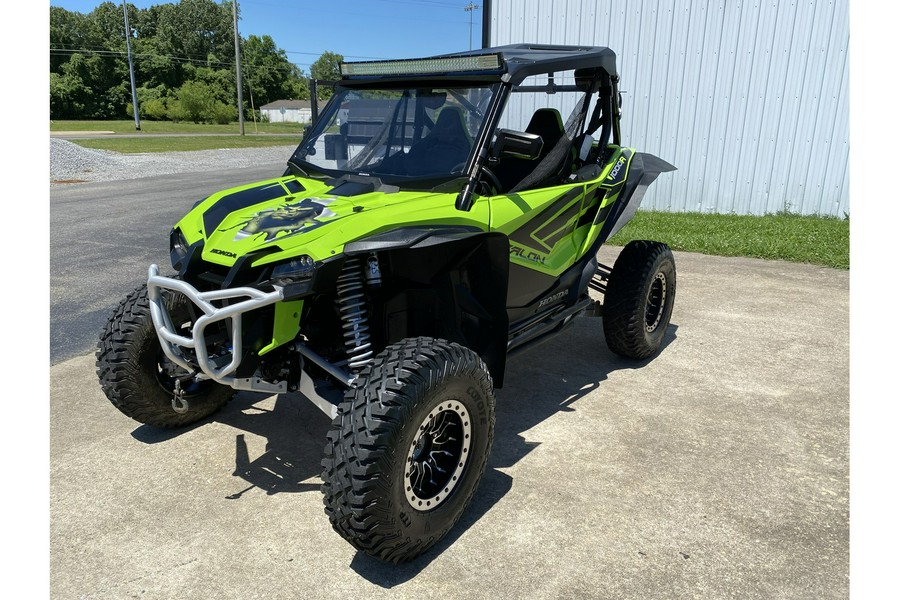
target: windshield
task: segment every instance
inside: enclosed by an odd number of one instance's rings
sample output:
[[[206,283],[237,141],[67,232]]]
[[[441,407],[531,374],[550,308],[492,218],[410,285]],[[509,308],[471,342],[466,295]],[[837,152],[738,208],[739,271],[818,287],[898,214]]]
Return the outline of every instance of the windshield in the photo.
[[[493,95],[491,87],[457,88],[357,89],[337,88],[335,96],[290,160],[299,167],[336,176],[349,173],[376,176],[389,183],[417,179],[439,179],[455,177],[462,174]]]

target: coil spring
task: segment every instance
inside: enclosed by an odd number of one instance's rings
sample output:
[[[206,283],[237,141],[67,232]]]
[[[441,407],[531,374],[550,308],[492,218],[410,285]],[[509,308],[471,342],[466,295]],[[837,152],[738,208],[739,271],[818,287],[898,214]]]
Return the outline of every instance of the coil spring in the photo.
[[[349,359],[348,365],[352,371],[357,371],[372,363],[374,354],[370,341],[367,310],[364,292],[364,276],[363,267],[359,257],[350,257],[345,263],[336,284],[337,298],[337,303],[342,322],[344,343]]]

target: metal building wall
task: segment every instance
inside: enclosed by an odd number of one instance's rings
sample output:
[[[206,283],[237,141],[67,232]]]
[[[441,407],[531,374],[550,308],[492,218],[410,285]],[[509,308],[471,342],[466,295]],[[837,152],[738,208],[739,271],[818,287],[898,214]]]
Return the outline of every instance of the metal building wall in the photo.
[[[491,45],[527,42],[608,46],[617,53],[623,99],[623,143],[672,162],[680,170],[662,176],[650,189],[641,206],[660,210],[760,214],[783,211],[844,217],[849,212],[848,187],[849,126],[848,121],[848,0],[574,0],[493,0],[491,19]]]

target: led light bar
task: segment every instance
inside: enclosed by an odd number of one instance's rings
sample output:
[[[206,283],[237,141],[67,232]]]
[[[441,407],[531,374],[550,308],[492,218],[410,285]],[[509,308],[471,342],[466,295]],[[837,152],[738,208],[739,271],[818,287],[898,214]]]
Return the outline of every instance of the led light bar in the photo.
[[[499,54],[484,55],[387,61],[343,63],[340,66],[342,76],[408,75],[475,71],[498,70],[501,66],[501,59]]]

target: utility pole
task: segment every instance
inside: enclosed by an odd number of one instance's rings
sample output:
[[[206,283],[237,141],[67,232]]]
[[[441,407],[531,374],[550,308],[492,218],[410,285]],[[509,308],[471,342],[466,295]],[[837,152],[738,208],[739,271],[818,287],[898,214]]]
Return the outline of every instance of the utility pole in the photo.
[[[237,101],[238,114],[240,133],[241,137],[245,135],[243,112],[242,111],[242,78],[240,58],[240,47],[239,43],[240,39],[238,29],[238,4],[237,0],[233,0],[234,28],[235,51],[236,73]]]
[[[129,66],[134,118],[136,130],[140,131],[140,119],[135,80],[131,47],[130,41],[131,37],[131,31],[129,26],[127,8],[127,0],[123,0],[123,4],[127,57]]]
[[[491,28],[492,6],[492,0],[483,0],[482,15],[482,48],[487,48],[491,47]]]
[[[469,4],[464,7],[464,11],[469,12],[469,17],[470,21],[469,26],[469,50],[472,50],[472,39],[473,17],[473,11],[479,8],[479,5],[469,2]]]

